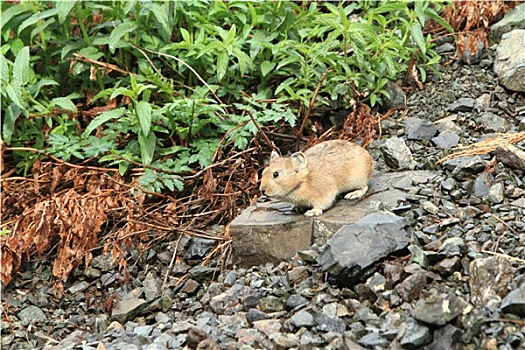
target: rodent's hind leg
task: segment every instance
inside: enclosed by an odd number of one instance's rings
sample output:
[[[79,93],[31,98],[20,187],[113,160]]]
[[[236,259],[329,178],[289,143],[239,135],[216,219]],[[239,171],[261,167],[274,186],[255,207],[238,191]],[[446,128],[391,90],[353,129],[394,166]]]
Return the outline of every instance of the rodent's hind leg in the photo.
[[[351,192],[347,193],[344,198],[348,200],[351,200],[360,198],[363,196],[364,196],[368,189],[368,185],[364,187],[359,189]]]

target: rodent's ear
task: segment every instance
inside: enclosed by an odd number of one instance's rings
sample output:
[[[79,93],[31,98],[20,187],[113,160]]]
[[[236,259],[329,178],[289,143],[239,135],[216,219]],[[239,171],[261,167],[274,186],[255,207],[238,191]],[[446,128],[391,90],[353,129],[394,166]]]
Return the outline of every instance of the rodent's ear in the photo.
[[[301,152],[297,152],[293,154],[292,153],[291,159],[294,170],[298,171],[303,169],[306,168],[307,164],[307,159],[305,155]]]
[[[274,149],[271,154],[270,161],[270,163],[280,158],[279,152],[278,154]]]

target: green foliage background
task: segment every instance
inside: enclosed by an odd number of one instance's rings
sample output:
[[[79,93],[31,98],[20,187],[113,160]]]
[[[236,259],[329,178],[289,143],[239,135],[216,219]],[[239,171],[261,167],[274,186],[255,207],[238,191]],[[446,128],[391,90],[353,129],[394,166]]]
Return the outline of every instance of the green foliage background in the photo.
[[[149,168],[140,180],[146,189],[156,191],[182,189],[183,183],[179,174],[210,165],[219,147],[245,148],[258,130],[252,118],[260,125],[295,126],[299,106],[307,106],[322,75],[327,74],[315,104],[320,105],[335,101],[337,106],[347,107],[358,99],[372,106],[382,102],[387,94],[384,89],[386,82],[397,78],[407,70],[410,60],[415,57],[417,67],[424,80],[427,70],[439,61],[430,37],[422,35],[425,21],[430,18],[449,28],[437,14],[443,3],[432,1],[355,1],[342,3],[273,1],[252,2],[236,1],[163,1],[145,2],[131,1],[25,1],[18,4],[1,3],[1,81],[2,139],[11,147],[34,147],[64,159],[91,160],[107,166],[118,166],[121,173],[125,174],[132,161],[167,170],[162,174]],[[27,174],[38,154],[16,150],[17,167]],[[118,99],[117,107],[88,120],[82,117],[81,111],[108,104],[111,99]],[[111,72],[74,58],[75,52],[91,60],[109,63],[131,73]]]

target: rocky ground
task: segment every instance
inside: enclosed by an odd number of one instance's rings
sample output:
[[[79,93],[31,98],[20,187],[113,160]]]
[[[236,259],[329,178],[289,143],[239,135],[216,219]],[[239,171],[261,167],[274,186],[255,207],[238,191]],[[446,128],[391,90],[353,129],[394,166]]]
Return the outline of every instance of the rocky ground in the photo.
[[[346,282],[340,270],[326,270],[320,258],[330,247],[316,245],[285,261],[246,268],[235,267],[223,272],[199,264],[218,241],[199,238],[188,239],[148,251],[135,261],[130,261],[131,282],[127,284],[106,255],[96,257],[86,272],[78,272],[67,284],[64,298],[54,298],[49,282],[52,274],[50,261],[34,261],[2,292],[1,349],[253,349],[525,349],[525,169],[510,159],[504,148],[500,154],[471,155],[438,163],[439,159],[451,153],[450,147],[460,144],[467,145],[484,140],[500,132],[508,135],[525,131],[525,95],[501,87],[493,71],[494,51],[476,64],[454,63],[443,68],[441,76],[433,76],[423,89],[407,96],[407,112],[400,112],[382,123],[382,138],[369,146],[380,173],[395,173],[408,170],[423,170],[433,172],[422,181],[406,177],[399,179],[408,195],[392,207],[374,203],[375,207],[403,218],[403,225],[393,221],[392,226],[407,231],[405,247],[370,265],[365,273]],[[163,280],[177,245],[185,254],[173,264],[166,286]],[[519,141],[509,152],[514,155],[525,148],[525,141]],[[184,283],[177,284],[178,278],[187,274]],[[444,62],[450,59],[444,46]]]

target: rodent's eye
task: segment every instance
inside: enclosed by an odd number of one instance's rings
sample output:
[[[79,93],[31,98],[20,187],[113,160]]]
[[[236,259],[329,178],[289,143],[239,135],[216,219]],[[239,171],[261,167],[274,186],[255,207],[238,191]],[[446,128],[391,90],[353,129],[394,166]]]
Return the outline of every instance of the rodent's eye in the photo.
[[[276,170],[273,174],[273,178],[277,178],[279,175],[279,174]]]

